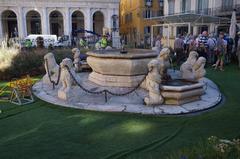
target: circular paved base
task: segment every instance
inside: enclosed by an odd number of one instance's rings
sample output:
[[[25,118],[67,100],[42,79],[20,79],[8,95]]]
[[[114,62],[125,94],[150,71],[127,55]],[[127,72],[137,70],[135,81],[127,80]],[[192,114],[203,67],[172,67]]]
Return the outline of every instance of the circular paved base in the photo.
[[[44,84],[40,81],[33,86],[33,91],[34,95],[43,100],[50,103],[61,106],[74,108],[88,110],[108,112],[123,112],[143,114],[152,115],[168,115],[187,114],[206,110],[214,107],[221,102],[222,96],[217,86],[210,80],[206,78],[204,78],[200,81],[206,84],[206,92],[201,98],[201,100],[179,106],[167,105],[163,105],[151,107],[143,104],[143,100],[148,94],[146,90],[140,89],[129,95],[125,96],[119,97],[108,95],[108,100],[109,101],[105,102],[105,95],[94,95],[86,93],[77,86],[73,87],[71,94],[71,98],[67,101],[60,100],[57,96],[57,91],[59,86],[53,91],[52,86]],[[85,87],[93,91],[97,91],[105,89],[93,83],[88,80],[88,73],[82,73],[78,74],[79,78],[84,86]],[[130,88],[117,88],[110,87],[106,88],[112,91],[120,93],[127,92]]]

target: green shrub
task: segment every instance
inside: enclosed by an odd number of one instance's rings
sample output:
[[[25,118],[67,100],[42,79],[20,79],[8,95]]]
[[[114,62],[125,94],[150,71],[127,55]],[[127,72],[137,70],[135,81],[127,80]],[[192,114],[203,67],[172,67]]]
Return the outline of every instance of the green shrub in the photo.
[[[0,46],[0,70],[1,72],[5,70],[11,66],[12,59],[19,53],[19,50],[14,48],[8,48],[10,49],[2,48]]]
[[[40,49],[22,50],[20,51],[16,49],[12,48],[4,48],[6,49],[1,48],[0,51],[0,80],[10,80],[14,78],[19,78],[28,74],[31,76],[34,76],[41,75],[45,74],[44,63],[43,65],[44,61],[43,59],[44,55],[50,52],[54,53],[56,60],[57,63],[59,64],[64,58],[69,57],[67,58],[72,58],[72,56],[71,49],[63,49],[65,48],[59,49],[50,50],[44,49]],[[86,50],[80,51],[84,53],[88,50]]]
[[[197,144],[196,146],[189,148],[184,148],[177,152],[170,155],[167,159],[240,159],[240,139],[226,140],[220,139],[214,136],[210,137],[208,140]]]

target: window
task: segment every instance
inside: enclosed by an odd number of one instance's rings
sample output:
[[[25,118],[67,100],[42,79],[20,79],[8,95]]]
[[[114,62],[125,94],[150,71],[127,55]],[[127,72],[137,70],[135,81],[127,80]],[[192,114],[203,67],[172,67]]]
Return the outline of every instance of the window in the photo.
[[[174,14],[175,6],[175,0],[168,0],[168,13],[169,15]]]
[[[132,22],[132,13],[128,13],[130,14],[126,14],[125,17],[125,23],[129,23]]]
[[[148,7],[152,7],[152,0],[145,0],[145,5]]]
[[[163,16],[164,14],[164,0],[159,0],[159,10],[157,14],[157,16]]]
[[[232,10],[233,8],[233,0],[222,0],[222,9],[227,10]]]
[[[163,9],[160,9],[159,11],[158,9],[157,16],[163,16],[164,14],[164,13]]]
[[[129,16],[129,22],[132,22],[132,13],[130,13]]]
[[[164,6],[164,0],[159,0],[159,4],[160,8],[163,8]]]
[[[144,12],[144,18],[151,18],[152,14],[152,13],[151,9],[146,9]]]
[[[199,14],[207,14],[208,12],[208,0],[198,0],[197,6],[198,4],[198,10]]]
[[[149,26],[145,26],[144,29],[144,34],[149,34],[151,31],[151,27]]]
[[[181,6],[183,6],[181,8],[183,13],[188,12],[191,10],[191,0],[182,0]]]

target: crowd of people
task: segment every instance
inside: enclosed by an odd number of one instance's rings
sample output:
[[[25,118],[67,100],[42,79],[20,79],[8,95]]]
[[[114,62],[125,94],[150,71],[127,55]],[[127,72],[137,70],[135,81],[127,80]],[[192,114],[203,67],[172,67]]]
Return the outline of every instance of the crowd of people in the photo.
[[[102,48],[106,48],[109,43],[111,43],[112,39],[111,40],[111,35],[107,33],[108,34],[105,34],[101,36],[92,35],[90,36],[84,36],[80,38],[77,38],[76,36],[72,38],[71,42],[72,46],[73,47],[77,47],[88,48],[92,46],[93,48],[96,44],[100,44]]]
[[[224,65],[232,62],[237,60],[237,56],[238,58],[239,64],[240,62],[240,32],[238,32],[235,39],[232,39],[230,36],[223,32],[220,32],[218,36],[214,36],[214,34],[208,34],[208,32],[207,31],[203,31],[199,36],[194,36],[190,34],[185,36],[179,35],[177,37],[174,42],[174,50],[176,54],[176,60],[178,65],[179,65],[184,62],[186,58],[187,58],[190,51],[197,51],[200,57],[205,57],[207,60],[207,64],[212,66],[214,69],[218,69],[222,71],[224,70]]]

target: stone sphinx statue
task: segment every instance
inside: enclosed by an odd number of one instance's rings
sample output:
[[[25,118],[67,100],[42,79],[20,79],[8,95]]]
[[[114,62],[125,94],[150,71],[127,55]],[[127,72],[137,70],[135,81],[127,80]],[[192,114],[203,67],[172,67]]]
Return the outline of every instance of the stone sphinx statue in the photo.
[[[73,63],[71,59],[67,58],[63,59],[63,60],[60,65],[61,69],[61,80],[62,86],[58,91],[58,96],[60,99],[67,100],[69,99],[72,93],[71,92],[72,87],[74,83],[74,81],[71,76],[69,72],[66,67],[67,66],[70,70],[71,74],[75,76],[75,72],[73,67]]]
[[[195,64],[194,64],[193,68],[195,73],[195,77],[197,80],[204,77],[206,74],[205,66],[206,62],[206,58],[202,57],[199,57]]]
[[[195,51],[191,51],[188,58],[186,62],[181,65],[180,70],[182,78],[188,80],[196,81],[205,76],[206,72],[204,68],[206,61],[207,60],[203,57],[200,57],[198,60],[198,53]]]
[[[77,48],[76,48],[72,49],[72,50],[74,61],[73,61],[75,72],[79,72],[82,71],[81,63],[80,54],[81,54],[79,49]]]
[[[44,58],[44,65],[46,72],[46,73],[43,78],[43,83],[46,84],[50,84],[48,85],[52,84],[49,78],[50,77],[52,81],[55,81],[56,82],[58,78],[59,72],[59,65],[57,64],[53,53],[49,53],[45,55]]]
[[[171,64],[170,63],[170,49],[166,48],[163,48],[160,53],[158,57],[159,63],[160,63],[159,68],[159,72],[161,76],[163,81],[165,81],[170,79],[172,78],[168,75],[167,71],[169,67],[170,69]]]
[[[151,61],[150,62],[148,65],[149,72],[146,78],[146,89],[148,90],[149,94],[149,96],[144,99],[145,104],[148,105],[159,105],[163,103],[164,101],[163,97],[161,96],[160,92],[161,76],[159,72],[160,63],[159,60],[155,59]]]

